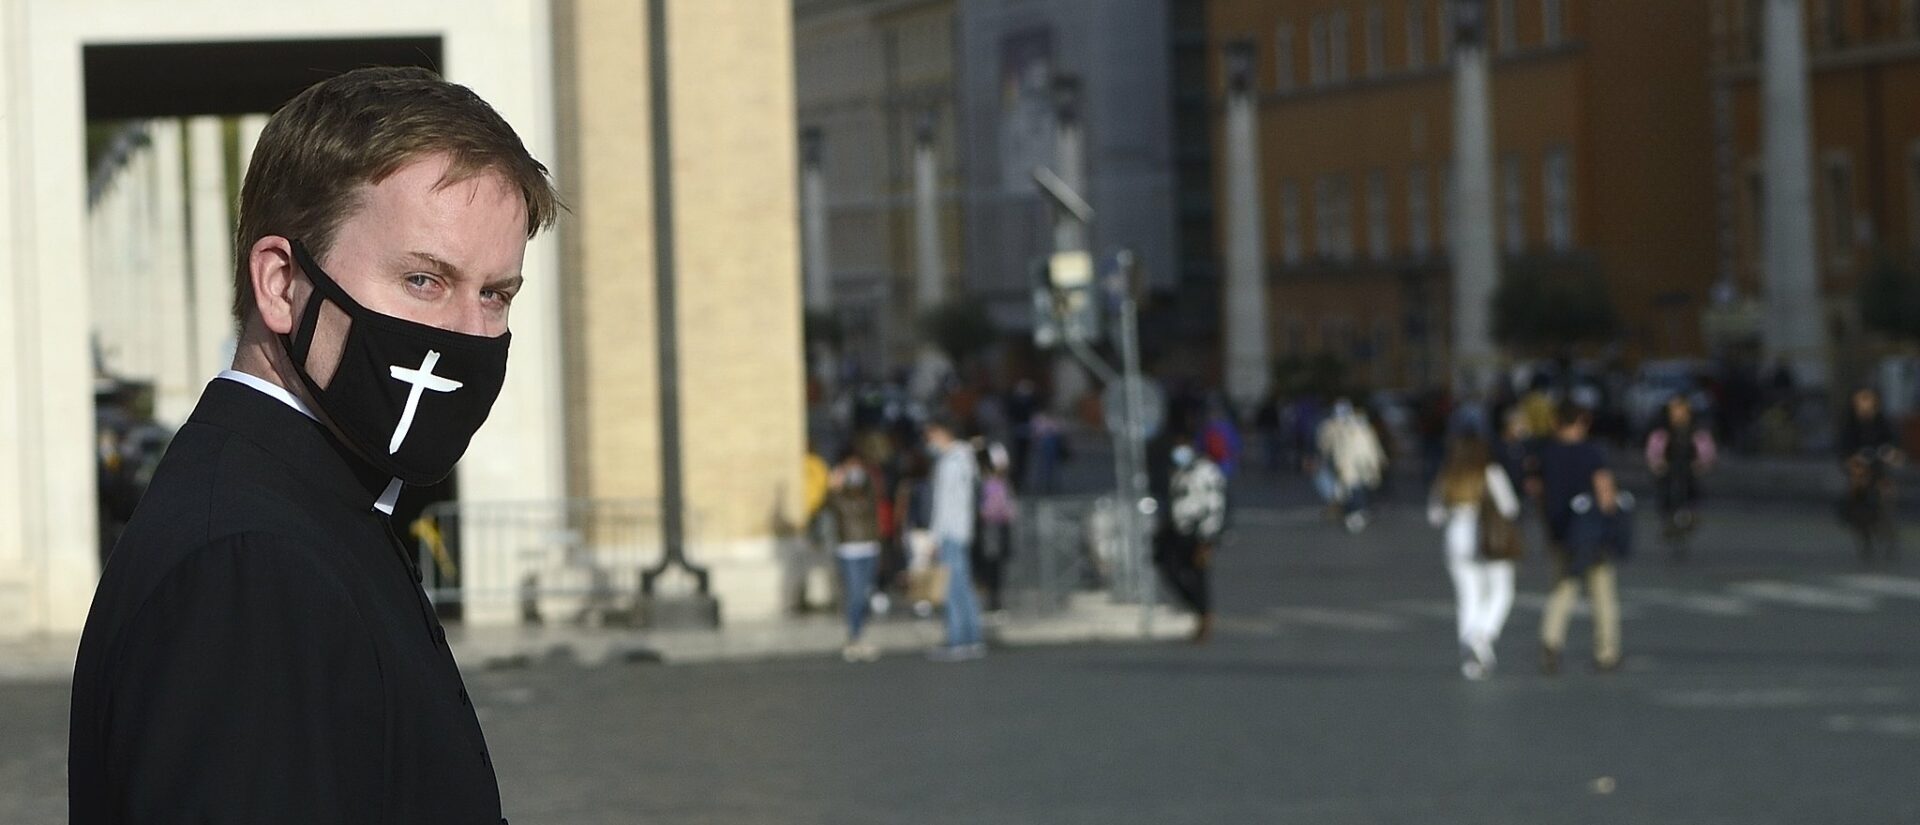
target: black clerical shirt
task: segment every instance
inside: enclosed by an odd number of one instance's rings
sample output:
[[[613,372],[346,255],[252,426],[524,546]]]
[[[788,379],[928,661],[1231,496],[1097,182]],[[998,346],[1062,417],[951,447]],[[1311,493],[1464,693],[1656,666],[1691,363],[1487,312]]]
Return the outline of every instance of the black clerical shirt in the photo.
[[[449,823],[493,825],[502,821],[496,780],[481,730],[439,624],[420,587],[416,565],[374,504],[391,480],[353,456],[320,425],[275,398],[231,380],[213,380],[170,448],[103,573],[81,641],[73,686],[69,760],[70,817],[74,825],[134,823]]]

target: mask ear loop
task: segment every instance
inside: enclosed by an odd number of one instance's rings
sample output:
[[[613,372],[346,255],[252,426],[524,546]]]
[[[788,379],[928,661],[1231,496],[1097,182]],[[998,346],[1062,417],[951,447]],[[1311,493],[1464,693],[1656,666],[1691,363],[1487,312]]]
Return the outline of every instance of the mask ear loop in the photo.
[[[299,371],[303,374],[307,372],[306,361],[312,341],[317,329],[318,318],[324,299],[319,288],[315,288],[311,294],[291,337],[284,335],[280,336],[283,346]],[[318,279],[309,270],[316,267],[307,266],[311,259],[299,242],[294,241],[295,256],[311,284],[317,283]]]

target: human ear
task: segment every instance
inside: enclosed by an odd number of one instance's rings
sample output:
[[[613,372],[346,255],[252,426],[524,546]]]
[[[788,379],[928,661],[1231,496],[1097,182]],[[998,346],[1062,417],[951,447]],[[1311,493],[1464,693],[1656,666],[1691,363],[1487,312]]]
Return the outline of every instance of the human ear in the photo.
[[[294,287],[296,280],[290,242],[284,237],[268,235],[258,239],[250,249],[248,263],[256,310],[265,328],[276,335],[291,335],[296,322],[297,312]]]

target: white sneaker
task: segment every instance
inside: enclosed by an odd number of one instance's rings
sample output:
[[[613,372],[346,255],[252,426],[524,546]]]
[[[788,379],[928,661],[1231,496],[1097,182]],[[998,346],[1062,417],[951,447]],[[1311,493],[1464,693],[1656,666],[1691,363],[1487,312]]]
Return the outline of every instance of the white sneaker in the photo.
[[[884,592],[875,592],[870,601],[871,612],[876,616],[883,616],[887,614],[891,605],[890,597]]]
[[[1359,533],[1367,526],[1368,520],[1364,513],[1360,512],[1354,512],[1346,516],[1344,522],[1346,529],[1351,533]]]
[[[842,651],[842,656],[845,661],[851,663],[874,662],[880,658],[880,653],[877,647],[867,643],[862,642],[846,645]]]

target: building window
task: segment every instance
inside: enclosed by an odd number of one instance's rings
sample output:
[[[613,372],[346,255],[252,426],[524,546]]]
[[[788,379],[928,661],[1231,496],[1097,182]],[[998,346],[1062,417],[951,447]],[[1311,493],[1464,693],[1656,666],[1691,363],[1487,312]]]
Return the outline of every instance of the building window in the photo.
[[[1328,63],[1330,54],[1329,31],[1329,22],[1327,16],[1319,15],[1313,18],[1310,24],[1309,41],[1309,83],[1315,86],[1326,84],[1330,76]]]
[[[1542,39],[1544,45],[1551,46],[1560,44],[1565,35],[1564,0],[1542,0],[1541,4],[1542,16]]]
[[[1743,19],[1748,57],[1757,60],[1763,51],[1765,18],[1765,0],[1747,0],[1744,4],[1744,15]]]
[[[1853,196],[1852,166],[1846,155],[1840,151],[1828,154],[1824,164],[1825,212],[1829,260],[1836,265],[1844,265],[1850,260],[1856,236]]]
[[[1385,73],[1386,31],[1385,9],[1376,3],[1368,7],[1366,23],[1366,53],[1367,70],[1370,76],[1377,76]]]
[[[1407,0],[1405,7],[1406,17],[1406,60],[1408,69],[1417,71],[1425,65],[1426,27],[1426,0]]]
[[[1450,63],[1454,41],[1454,11],[1451,5],[1452,0],[1436,0],[1438,12],[1438,23],[1435,27],[1437,60],[1443,66]]]
[[[1351,183],[1345,175],[1327,175],[1319,178],[1316,184],[1315,226],[1316,234],[1316,251],[1320,258],[1343,262],[1351,261],[1353,256],[1353,232]]]
[[[1280,207],[1282,227],[1282,253],[1284,265],[1297,266],[1302,263],[1304,256],[1303,239],[1301,229],[1301,208],[1299,187],[1295,180],[1289,179],[1282,181],[1280,189]]]
[[[1387,179],[1384,170],[1375,170],[1369,173],[1367,185],[1368,245],[1371,256],[1375,261],[1386,261],[1391,255],[1388,215],[1389,211]]]
[[[1291,91],[1295,84],[1294,45],[1294,31],[1291,23],[1281,23],[1276,27],[1275,47],[1274,51],[1275,65],[1276,90],[1283,92]]]
[[[1517,19],[1514,0],[1497,0],[1495,27],[1497,34],[1497,50],[1502,53],[1514,51],[1518,45]]]
[[[1764,177],[1757,161],[1752,163],[1746,176],[1746,196],[1748,235],[1752,254],[1751,259],[1758,265],[1764,254],[1764,239],[1766,235],[1765,216],[1765,192]]]
[[[1428,189],[1428,174],[1425,167],[1417,165],[1410,170],[1407,182],[1407,203],[1409,252],[1417,259],[1425,259],[1431,252],[1431,208]]]
[[[1445,232],[1439,239],[1442,245],[1450,246],[1458,241],[1457,220],[1458,206],[1454,200],[1454,177],[1452,163],[1442,165],[1440,173],[1440,196],[1437,202],[1440,213],[1440,224]]]
[[[1545,240],[1549,248],[1557,252],[1571,251],[1574,244],[1574,231],[1571,169],[1567,150],[1562,147],[1548,150],[1543,161],[1543,193]]]
[[[1903,0],[1904,14],[1904,30],[1909,37],[1920,36],[1920,0]]]
[[[1329,48],[1329,68],[1328,77],[1330,83],[1344,83],[1349,75],[1350,31],[1347,13],[1344,9],[1334,11],[1329,18],[1328,32]]]
[[[1525,199],[1524,172],[1521,158],[1517,155],[1508,155],[1503,159],[1502,166],[1503,227],[1506,252],[1513,257],[1526,252],[1527,244],[1525,229]]]

